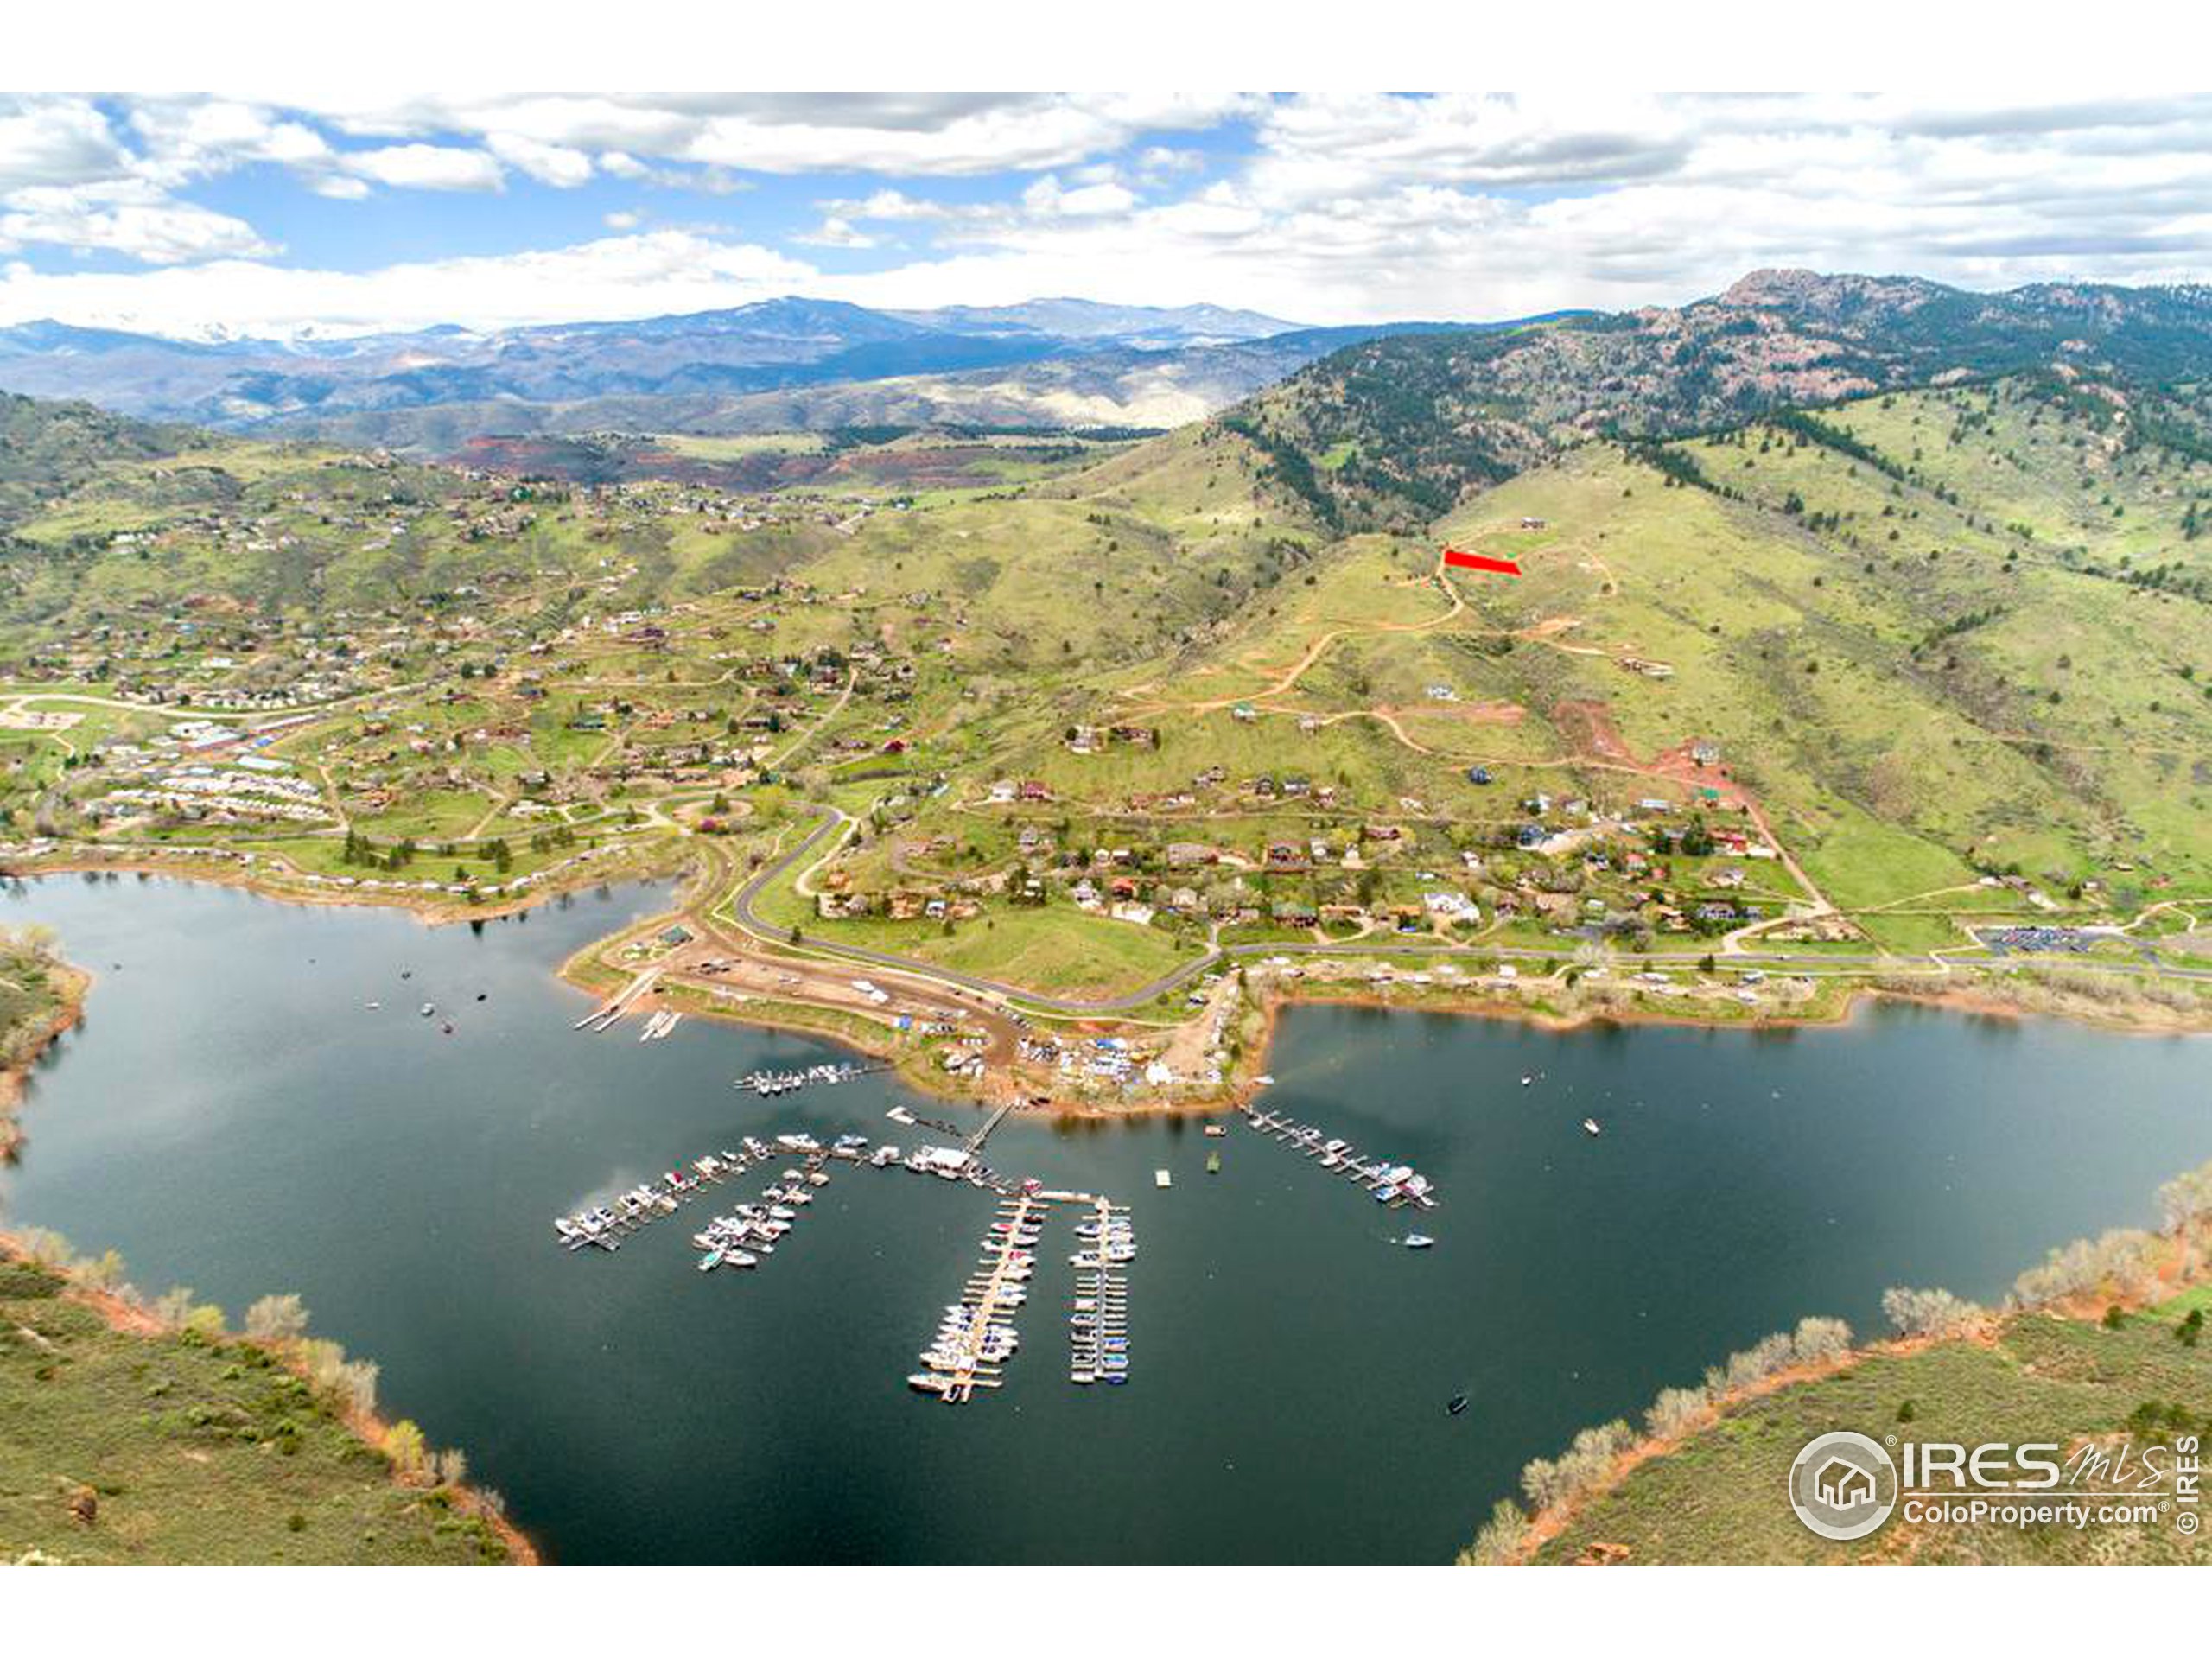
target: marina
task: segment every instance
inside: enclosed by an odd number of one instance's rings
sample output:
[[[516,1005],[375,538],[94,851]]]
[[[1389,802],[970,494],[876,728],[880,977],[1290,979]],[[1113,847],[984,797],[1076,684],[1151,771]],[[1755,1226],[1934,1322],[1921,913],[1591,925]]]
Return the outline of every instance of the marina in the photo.
[[[1808,1313],[1879,1336],[1885,1286],[1923,1282],[1986,1303],[2048,1249],[2109,1227],[2155,1224],[2158,1184],[2212,1156],[2202,1039],[2152,1041],[2044,1020],[1982,1022],[1922,1008],[1870,1007],[1848,1026],[1773,1035],[1648,1026],[1599,1032],[1324,1006],[1283,1011],[1264,1106],[1426,1173],[1450,1209],[1385,1211],[1222,1114],[1223,1138],[1193,1118],[1065,1121],[1018,1109],[990,1135],[978,1186],[964,1145],[988,1114],[878,1076],[756,1104],[731,1079],[860,1058],[818,1038],[693,1018],[652,1046],[560,1040],[598,1004],[550,977],[574,950],[665,902],[659,890],[619,887],[471,931],[360,907],[308,910],[173,880],[102,887],[49,879],[11,901],[15,921],[49,923],[98,975],[89,1017],[31,1077],[26,1156],[0,1173],[11,1225],[59,1228],[84,1252],[117,1249],[149,1293],[181,1283],[233,1310],[296,1290],[321,1334],[380,1365],[379,1402],[468,1459],[554,1561],[1446,1560],[1528,1463]],[[1052,1198],[1002,1387],[950,1412],[906,1386],[1008,1189],[1033,1176]],[[1073,1383],[1076,1224],[1096,1217],[1084,1192],[1128,1204],[1144,1266],[1143,1386]],[[805,1158],[777,1135],[872,1137],[856,1161],[833,1157],[775,1253],[702,1272],[690,1238]],[[674,1172],[697,1185],[602,1248],[556,1255],[551,1216],[596,1206]],[[423,1001],[469,1014],[472,1043],[436,1038]],[[747,1166],[714,1182],[692,1160],[727,1149]]]

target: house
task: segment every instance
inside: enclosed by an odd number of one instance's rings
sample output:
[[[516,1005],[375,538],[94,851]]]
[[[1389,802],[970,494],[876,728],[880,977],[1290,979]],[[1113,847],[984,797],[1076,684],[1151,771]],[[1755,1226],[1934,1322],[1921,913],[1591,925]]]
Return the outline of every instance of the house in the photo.
[[[1294,899],[1278,902],[1272,908],[1272,918],[1279,925],[1308,927],[1318,925],[1319,918],[1318,909],[1310,902]]]
[[[1174,842],[1167,845],[1165,855],[1167,865],[1172,868],[1185,868],[1215,862],[1218,857],[1213,849],[1199,843]]]

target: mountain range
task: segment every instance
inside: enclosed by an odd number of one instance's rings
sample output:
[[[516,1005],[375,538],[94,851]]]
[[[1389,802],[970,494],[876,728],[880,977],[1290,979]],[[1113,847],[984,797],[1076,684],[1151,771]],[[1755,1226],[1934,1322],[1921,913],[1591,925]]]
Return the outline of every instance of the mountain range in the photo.
[[[1160,309],[1057,297],[1016,305],[893,311],[797,296],[683,315],[477,331],[454,327],[346,338],[183,340],[40,321],[0,329],[0,388],[236,433],[314,436],[426,455],[455,454],[482,436],[552,437],[606,432],[747,434],[782,430],[944,425],[1059,429],[1173,428],[1209,416],[1234,423],[1327,523],[1408,524],[1593,435],[1661,437],[1737,424],[1770,409],[2030,371],[2097,384],[2100,375],[2165,388],[2154,415],[2194,444],[2212,427],[2195,389],[2212,375],[2212,289],[2046,284],[1985,295],[1916,278],[1762,270],[1693,304],[1614,313],[1563,311],[1494,323],[1402,322],[1319,328],[1208,304]]]
[[[991,424],[1166,427],[1203,416],[1349,343],[1435,324],[1312,329],[1249,311],[1205,305],[1161,309],[1059,298],[1004,307],[895,312],[790,296],[728,309],[632,321],[567,323],[481,332],[454,327],[346,338],[184,340],[41,321],[0,329],[0,386],[28,395],[84,398],[117,412],[232,430],[331,436],[434,451],[484,433],[570,433],[616,428],[719,433],[953,420]]]

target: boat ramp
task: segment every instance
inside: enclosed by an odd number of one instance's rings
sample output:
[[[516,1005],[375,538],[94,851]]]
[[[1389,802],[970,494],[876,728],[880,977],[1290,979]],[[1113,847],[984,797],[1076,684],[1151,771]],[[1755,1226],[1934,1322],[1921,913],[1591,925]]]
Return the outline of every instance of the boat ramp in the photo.
[[[657,966],[641,972],[612,998],[575,1023],[573,1029],[597,1033],[606,1032],[619,1021],[634,1001],[652,988],[660,976],[661,969]]]

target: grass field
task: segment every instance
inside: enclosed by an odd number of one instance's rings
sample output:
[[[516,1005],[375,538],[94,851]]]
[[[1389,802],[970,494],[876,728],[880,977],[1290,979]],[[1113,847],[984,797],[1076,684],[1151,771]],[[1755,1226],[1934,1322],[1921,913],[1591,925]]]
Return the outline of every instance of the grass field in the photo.
[[[2171,1524],[2119,1527],[1906,1526],[1900,1519],[1857,1544],[1828,1543],[1801,1526],[1783,1497],[1787,1473],[1800,1448],[1815,1435],[1839,1429],[1932,1441],[2056,1442],[2070,1449],[2085,1440],[2130,1439],[2129,1416],[2147,1402],[2173,1402],[2212,1417],[2212,1345],[2184,1346],[2175,1338],[2184,1306],[2174,1302],[2113,1328],[2038,1312],[2014,1317],[1993,1344],[1950,1339],[1905,1354],[1868,1357],[1842,1373],[1780,1390],[1727,1411],[1719,1423],[1668,1455],[1638,1465],[1613,1492],[1593,1502],[1537,1556],[1543,1562],[1573,1561],[1597,1545],[1624,1547],[1630,1561],[1808,1563],[1847,1560],[2037,1562],[2132,1561],[2212,1563],[2212,1542],[2180,1535]],[[2139,1448],[2159,1434],[2137,1428],[2132,1437]]]
[[[135,1335],[113,1329],[98,1310],[62,1296],[60,1279],[27,1263],[0,1262],[0,1562],[33,1556],[73,1562],[312,1562],[445,1564],[505,1560],[506,1548],[483,1521],[457,1512],[448,1492],[396,1484],[387,1459],[346,1428],[308,1385],[251,1344],[194,1334]]]

